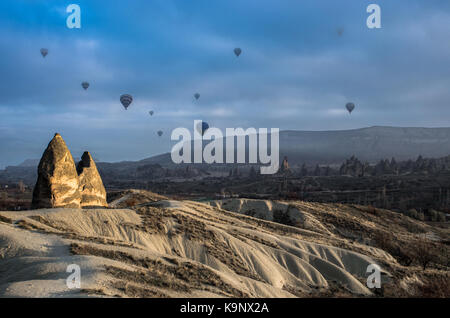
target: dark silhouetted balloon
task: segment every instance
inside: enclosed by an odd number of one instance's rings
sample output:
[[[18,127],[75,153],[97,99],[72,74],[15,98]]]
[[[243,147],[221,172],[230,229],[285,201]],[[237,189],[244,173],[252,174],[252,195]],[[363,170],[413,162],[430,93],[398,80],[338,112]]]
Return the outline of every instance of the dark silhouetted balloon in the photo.
[[[40,51],[41,55],[45,58],[48,53],[48,49],[44,48],[41,48]]]
[[[347,103],[346,106],[346,108],[350,114],[351,114],[355,107],[355,104],[353,103]]]
[[[235,48],[234,51],[235,54],[238,58],[242,52],[243,51],[239,48]]]
[[[200,97],[200,94],[199,93],[195,93],[194,96],[197,101]]]
[[[342,28],[338,28],[337,31],[338,36],[342,36],[344,32],[344,29]]]
[[[132,96],[128,94],[124,94],[120,96],[120,101],[126,110],[127,110],[127,109],[132,102],[133,100]]]
[[[149,111],[150,116],[153,116],[154,112],[155,111],[150,110],[152,111]]]
[[[86,90],[89,86],[90,84],[87,82],[82,82],[81,86]]]
[[[161,130],[157,132],[157,133],[160,138],[163,134],[163,133]]]
[[[197,131],[203,136],[205,132],[209,129],[209,124],[205,122],[201,121],[203,122],[199,122],[196,127]]]

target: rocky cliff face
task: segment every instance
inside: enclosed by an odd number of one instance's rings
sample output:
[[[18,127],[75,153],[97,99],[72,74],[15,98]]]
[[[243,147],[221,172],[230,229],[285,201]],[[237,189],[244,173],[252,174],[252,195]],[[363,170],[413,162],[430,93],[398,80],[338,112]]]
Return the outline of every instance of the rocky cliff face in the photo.
[[[32,208],[50,208],[57,207],[76,208],[80,207],[81,201],[81,195],[79,188],[78,176],[73,158],[63,139],[59,134],[55,134],[54,138],[50,142],[41,159],[38,168],[38,178],[33,193]]]
[[[91,206],[99,206],[106,207],[106,192],[95,164],[89,152],[85,152],[77,168],[73,158],[62,137],[57,133],[49,144],[40,161],[38,168],[38,178],[33,193],[32,209],[57,207],[70,208],[77,208]]]
[[[78,163],[77,170],[79,178],[79,188],[82,196],[81,201],[81,207],[96,206],[108,206],[106,199],[106,192],[101,178],[96,167],[96,165],[89,152],[84,152],[80,162]]]

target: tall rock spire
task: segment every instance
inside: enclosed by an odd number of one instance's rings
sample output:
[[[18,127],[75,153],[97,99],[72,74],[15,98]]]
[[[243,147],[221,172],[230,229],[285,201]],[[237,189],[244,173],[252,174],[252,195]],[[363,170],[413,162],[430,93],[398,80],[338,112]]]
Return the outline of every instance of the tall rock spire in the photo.
[[[282,172],[286,172],[290,170],[290,169],[287,156],[285,156],[283,161],[282,163],[281,170]]]
[[[64,141],[60,134],[56,133],[54,137],[50,142],[41,159],[38,168],[38,178],[33,193],[32,208],[51,208],[56,207],[75,208],[79,208],[81,203],[81,195],[79,188],[78,176],[73,158]]]
[[[86,151],[82,156],[80,161],[77,166],[77,170],[79,177],[79,188],[82,196],[81,203],[81,207],[89,207],[100,206],[107,207],[108,205],[106,201],[106,192],[101,178],[96,167],[96,165],[89,152]]]

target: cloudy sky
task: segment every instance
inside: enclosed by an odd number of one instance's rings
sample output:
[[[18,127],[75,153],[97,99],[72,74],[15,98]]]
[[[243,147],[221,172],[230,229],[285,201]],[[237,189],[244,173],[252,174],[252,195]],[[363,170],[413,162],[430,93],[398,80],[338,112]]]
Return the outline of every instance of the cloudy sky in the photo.
[[[17,164],[28,158],[39,158],[55,132],[60,132],[76,158],[89,149],[99,161],[137,160],[168,151],[174,143],[170,141],[170,132],[177,127],[192,128],[194,119],[202,119],[216,127],[260,127],[302,130],[350,129],[378,125],[403,126],[449,127],[450,120],[450,1],[438,0],[359,0],[141,0],[84,0],[55,1],[25,0],[1,0],[0,6],[0,167]],[[68,29],[66,25],[66,8],[71,2],[81,6],[81,29]],[[368,29],[366,8],[372,2],[381,6],[382,29]],[[119,97],[125,93],[133,95],[134,101],[126,112],[120,104]],[[357,105],[351,116],[345,111],[345,104],[350,101]],[[237,59],[233,52],[234,47],[242,47],[243,54]],[[39,53],[41,47],[48,47],[49,53],[45,59]],[[81,81],[88,81],[91,87],[85,92],[81,87]],[[193,95],[196,91],[202,95],[196,102]],[[155,110],[155,116],[149,117],[148,110]],[[158,130],[164,131],[163,138],[156,135]]]

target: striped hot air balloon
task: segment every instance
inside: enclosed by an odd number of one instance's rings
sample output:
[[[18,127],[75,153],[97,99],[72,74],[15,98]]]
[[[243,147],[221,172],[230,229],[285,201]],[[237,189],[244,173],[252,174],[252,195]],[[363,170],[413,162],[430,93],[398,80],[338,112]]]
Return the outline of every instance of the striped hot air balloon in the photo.
[[[120,101],[125,109],[126,110],[132,102],[133,101],[133,97],[131,95],[127,94],[124,94],[120,96]]]
[[[203,122],[199,122],[196,127],[197,131],[203,136],[207,129],[209,129],[209,125],[208,123],[201,121]]]
[[[350,114],[351,114],[355,107],[355,104],[353,103],[347,103],[346,106],[346,108]]]
[[[45,58],[48,53],[48,49],[46,48],[41,48],[40,51],[41,55]]]

